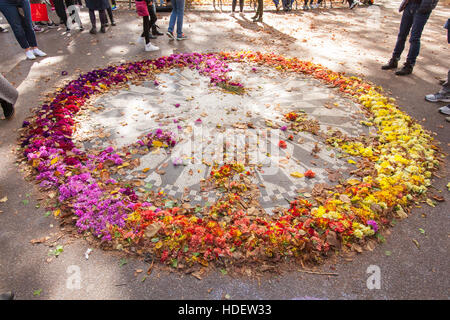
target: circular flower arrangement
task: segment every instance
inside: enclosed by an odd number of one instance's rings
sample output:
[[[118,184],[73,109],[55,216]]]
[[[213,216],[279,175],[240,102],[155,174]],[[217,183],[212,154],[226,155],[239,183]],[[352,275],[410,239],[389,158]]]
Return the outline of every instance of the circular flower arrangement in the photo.
[[[131,248],[138,254],[151,254],[162,262],[178,268],[200,264],[205,266],[214,261],[277,261],[284,257],[289,257],[318,261],[333,248],[357,248],[376,236],[396,217],[407,217],[408,208],[427,191],[432,173],[439,165],[438,150],[433,144],[433,138],[416,122],[394,105],[394,99],[384,96],[381,89],[359,79],[334,72],[320,65],[276,55],[253,52],[221,53],[196,53],[182,54],[108,67],[81,75],[56,92],[37,112],[31,121],[25,121],[21,144],[24,157],[36,179],[49,195],[46,205],[57,216],[75,218],[77,230],[94,235],[104,244],[127,251]],[[261,214],[261,210],[248,206],[248,198],[258,187],[249,180],[256,170],[236,162],[212,164],[210,177],[205,182],[221,190],[220,199],[207,207],[194,207],[170,198],[163,192],[149,191],[140,196],[133,187],[113,178],[112,173],[132,166],[124,156],[110,147],[100,151],[88,152],[76,148],[72,138],[76,129],[76,118],[94,98],[114,89],[125,88],[128,84],[151,80],[155,86],[159,85],[155,76],[175,68],[190,68],[209,78],[212,85],[234,94],[243,94],[247,89],[228,75],[230,61],[272,67],[281,73],[291,72],[309,75],[339,89],[341,93],[358,102],[368,119],[363,123],[376,129],[377,135],[349,137],[338,130],[329,130],[324,137],[328,145],[357,158],[355,174],[358,178],[342,180],[334,187],[313,191],[314,201],[300,196],[273,216]],[[178,142],[174,133],[158,129],[140,138],[134,145],[143,155],[159,148],[171,149]],[[284,115],[285,125],[280,128],[292,140],[294,134],[304,131],[317,134],[319,127],[304,114],[292,111]],[[304,173],[295,172],[295,176],[314,180],[315,172],[309,170]],[[182,159],[174,159],[173,166],[181,165]],[[279,141],[279,148],[286,148],[286,141]]]

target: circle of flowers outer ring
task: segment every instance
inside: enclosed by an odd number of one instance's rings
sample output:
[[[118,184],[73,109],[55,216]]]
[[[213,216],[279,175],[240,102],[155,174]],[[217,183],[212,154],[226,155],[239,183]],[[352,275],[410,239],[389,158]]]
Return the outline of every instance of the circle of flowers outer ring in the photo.
[[[379,234],[380,229],[385,227],[395,215],[405,216],[411,203],[427,190],[430,184],[431,172],[438,167],[438,150],[433,144],[433,138],[424,128],[395,106],[395,100],[382,94],[382,89],[360,79],[332,71],[318,64],[268,53],[246,51],[235,52],[175,54],[167,57],[112,66],[84,74],[57,91],[52,99],[40,109],[30,121],[25,121],[22,142],[23,154],[41,186],[50,190],[57,190],[58,206],[51,208],[56,216],[65,211],[77,217],[76,225],[80,232],[87,231],[107,242],[122,246],[141,245],[138,253],[151,250],[164,262],[177,266],[179,262],[206,264],[221,257],[236,259],[268,259],[282,255],[289,256],[317,258],[329,251],[331,246],[349,247],[354,243],[362,243]],[[152,203],[141,201],[132,189],[111,178],[101,179],[110,167],[127,166],[121,156],[110,147],[95,154],[88,154],[75,147],[72,138],[76,123],[73,119],[90,99],[135,80],[149,79],[172,68],[193,68],[210,77],[212,84],[230,86],[240,89],[241,85],[230,80],[227,74],[227,62],[240,62],[273,67],[281,72],[296,72],[310,76],[339,89],[341,93],[357,101],[370,120],[363,123],[377,129],[377,137],[370,141],[350,141],[334,134],[329,134],[327,143],[349,155],[360,157],[362,164],[370,164],[372,174],[366,175],[361,179],[349,179],[329,190],[327,198],[316,205],[301,197],[291,202],[289,207],[277,216],[248,219],[245,210],[236,210],[234,205],[239,201],[239,187],[208,208],[204,218],[198,218],[177,205],[155,207]],[[215,183],[226,184],[229,177],[234,175],[240,177],[251,174],[238,164],[227,164],[219,168],[214,166],[211,176]],[[140,140],[140,145],[172,147],[176,142],[171,132],[160,131],[147,135],[145,144]],[[297,115],[293,112],[284,115],[287,121],[296,121]],[[226,222],[216,220],[217,214],[230,216]],[[312,170],[308,177],[314,177]]]

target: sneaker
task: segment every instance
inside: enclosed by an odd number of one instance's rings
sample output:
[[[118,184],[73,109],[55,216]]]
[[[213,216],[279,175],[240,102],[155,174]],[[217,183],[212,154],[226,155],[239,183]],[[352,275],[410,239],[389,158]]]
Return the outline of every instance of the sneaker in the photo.
[[[155,46],[149,42],[149,43],[145,45],[145,51],[155,51],[159,50],[159,47]]]
[[[91,28],[91,30],[89,32],[92,34],[97,34],[97,32],[96,28]]]
[[[39,49],[38,48],[34,48],[36,49],[33,49],[33,54],[36,56],[43,57],[47,56],[47,54]]]
[[[175,36],[174,36],[173,32],[167,31],[166,34],[170,39],[171,40],[175,40]]]
[[[439,109],[439,112],[445,115],[446,115],[450,116],[450,105],[446,105],[448,106],[444,106]]]
[[[106,28],[103,24],[103,26],[101,26],[100,31],[102,33],[106,33]]]
[[[188,39],[188,38],[184,33],[180,36],[177,36],[176,40],[180,40],[179,41]]]
[[[430,94],[425,96],[425,100],[426,100],[430,102],[450,102],[450,93],[443,93],[439,92],[435,94]]]
[[[308,6],[306,5],[304,5],[303,8],[303,10],[308,10]]]
[[[110,8],[114,11],[115,10],[117,10],[117,6],[115,5],[114,5]]]
[[[26,50],[26,55],[27,59],[31,60],[35,60],[36,58],[36,57],[33,52],[33,50],[28,50],[27,52]]]
[[[47,25],[49,29],[50,28],[53,29],[53,28],[57,28],[59,26],[53,22],[52,22]]]
[[[35,25],[34,24],[33,29],[35,32],[42,32],[45,31],[41,28]]]
[[[0,32],[3,33],[7,33],[8,31],[9,30],[1,27],[0,28]]]
[[[358,5],[359,3],[355,1],[351,4],[350,9],[352,9]]]

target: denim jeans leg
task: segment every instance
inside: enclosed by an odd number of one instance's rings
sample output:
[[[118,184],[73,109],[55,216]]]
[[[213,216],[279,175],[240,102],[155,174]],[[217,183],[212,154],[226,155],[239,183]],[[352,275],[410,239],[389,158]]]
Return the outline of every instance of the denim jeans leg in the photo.
[[[176,0],[172,0],[172,12],[170,17],[168,31],[173,33],[175,25],[175,23],[177,19],[177,2]]]
[[[408,4],[403,12],[399,30],[399,32],[393,54],[393,57],[399,59],[405,47],[405,44],[410,31],[413,24],[414,17],[414,13],[416,8],[410,4]]]
[[[10,25],[13,32],[18,42],[22,49],[26,49],[30,47],[30,46],[26,38],[25,32],[23,28],[21,18],[19,14],[16,6],[8,5],[4,4],[0,5],[0,10],[3,14]]]
[[[185,4],[185,0],[176,0],[173,2],[177,2],[177,8],[178,6],[177,15],[177,35],[178,37],[182,37],[183,33],[182,29],[183,27],[184,9]]]
[[[416,11],[414,15],[414,18],[412,26],[411,33],[409,41],[410,42],[410,46],[407,58],[407,61],[413,65],[414,65],[419,54],[420,50],[420,41],[423,30],[426,23],[431,13],[423,14]]]
[[[28,43],[31,47],[37,47],[37,42],[35,34],[32,23],[31,12],[30,4],[29,0],[23,0],[22,3],[22,7],[24,11],[24,19],[22,19],[23,26]]]

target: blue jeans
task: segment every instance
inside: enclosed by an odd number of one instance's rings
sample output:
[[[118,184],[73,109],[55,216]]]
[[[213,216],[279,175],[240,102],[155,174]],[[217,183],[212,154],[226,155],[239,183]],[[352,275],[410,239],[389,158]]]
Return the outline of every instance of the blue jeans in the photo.
[[[393,58],[399,59],[405,47],[405,43],[409,33],[411,32],[409,40],[410,46],[407,58],[407,62],[414,65],[419,54],[420,50],[420,39],[425,25],[430,15],[430,13],[423,14],[418,12],[420,4],[416,3],[408,3],[405,9],[404,9],[400,25],[400,28],[395,48],[394,47]]]
[[[185,0],[172,0],[172,3],[173,9],[170,17],[168,30],[169,32],[173,32],[174,31],[175,21],[177,24],[177,37],[181,37],[183,33],[182,31],[183,23]]]
[[[37,47],[37,43],[34,30],[32,25],[30,4],[29,0],[19,0],[17,5],[13,4],[6,0],[0,0],[0,12],[2,12],[8,22],[9,23],[18,42],[23,49],[26,49],[30,47]],[[23,9],[24,16],[22,17],[19,13],[19,8]]]

